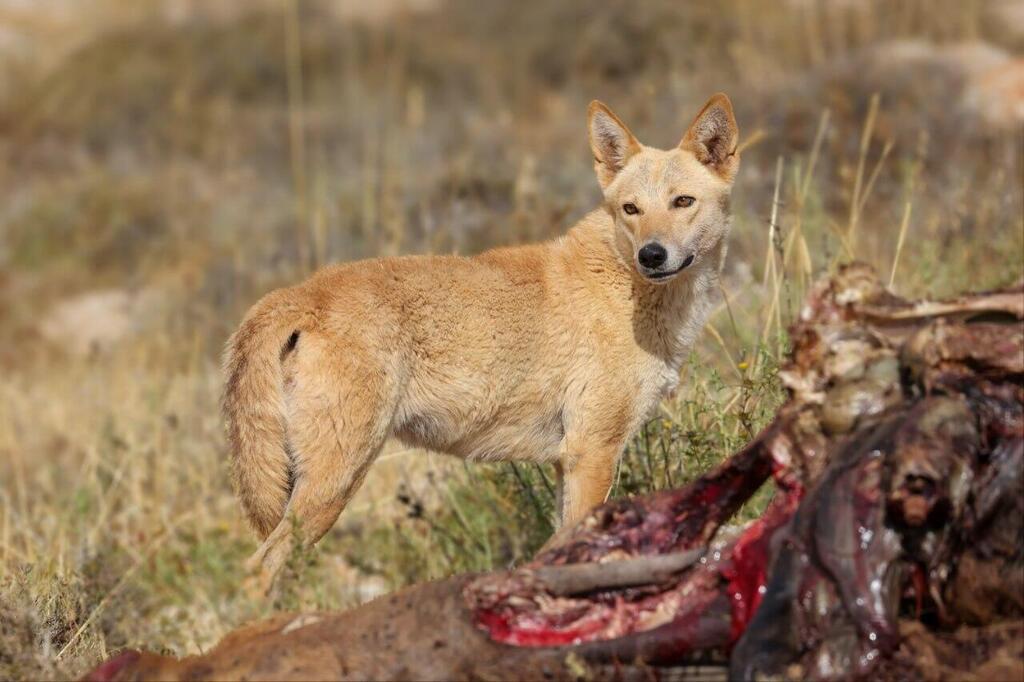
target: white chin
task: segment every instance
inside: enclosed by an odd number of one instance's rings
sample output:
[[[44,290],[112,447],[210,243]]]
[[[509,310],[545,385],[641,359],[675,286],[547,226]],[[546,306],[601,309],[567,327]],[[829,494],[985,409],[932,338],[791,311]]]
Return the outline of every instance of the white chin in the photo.
[[[641,273],[645,280],[653,284],[663,285],[672,281],[679,275],[681,271],[676,271],[662,276],[660,276]]]

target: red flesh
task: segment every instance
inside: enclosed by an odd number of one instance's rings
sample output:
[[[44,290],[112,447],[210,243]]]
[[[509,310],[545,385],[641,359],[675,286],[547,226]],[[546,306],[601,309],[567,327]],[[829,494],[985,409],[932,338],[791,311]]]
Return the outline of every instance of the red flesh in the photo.
[[[722,572],[724,578],[728,581],[727,592],[731,600],[732,612],[731,644],[739,639],[762,601],[767,581],[767,574],[771,556],[772,542],[777,532],[784,527],[795,511],[803,495],[802,486],[795,485],[788,488],[781,488],[764,514],[749,525],[733,546],[731,563],[723,567]]]
[[[787,523],[803,494],[802,487],[785,477],[783,467],[774,467],[780,490],[764,515],[748,526],[739,538],[702,560],[701,564],[685,572],[673,585],[657,594],[624,592],[610,600],[607,595],[567,600],[567,606],[545,615],[539,606],[512,605],[515,600],[505,598],[492,607],[476,610],[476,622],[494,641],[517,646],[555,646],[605,640],[632,635],[641,636],[657,631],[670,631],[676,656],[690,649],[690,639],[705,639],[716,628],[708,622],[718,615],[716,599],[726,593],[731,611],[729,638],[714,643],[724,647],[732,644],[742,633],[760,603],[766,580],[773,536]],[[712,528],[716,529],[763,481],[771,465],[768,457],[750,467],[745,466],[717,472],[686,487],[687,495],[661,496],[658,513],[648,512],[629,536],[636,535],[633,548],[643,554],[690,548]],[[650,627],[643,621],[659,607],[672,611],[671,621]],[[544,563],[562,563],[560,554],[576,555],[585,546],[581,543],[568,546],[568,552],[550,551]],[[753,456],[761,456],[756,447],[749,450]],[[634,511],[626,506],[624,516]]]

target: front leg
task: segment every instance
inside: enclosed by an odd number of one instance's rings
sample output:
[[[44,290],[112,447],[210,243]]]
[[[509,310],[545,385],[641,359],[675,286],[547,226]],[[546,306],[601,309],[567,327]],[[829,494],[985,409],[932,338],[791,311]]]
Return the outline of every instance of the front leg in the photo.
[[[564,448],[556,466],[559,482],[556,505],[561,514],[559,527],[538,551],[539,555],[559,545],[572,534],[574,525],[587,515],[591,509],[605,501],[611,486],[616,462],[624,446],[624,442],[616,448],[607,445],[587,447],[586,441],[579,442],[579,447]]]
[[[613,445],[581,442],[562,456],[561,463],[563,474],[562,497],[562,529],[570,528],[586,515],[589,511],[606,500],[611,486],[616,464],[624,446],[625,437]]]

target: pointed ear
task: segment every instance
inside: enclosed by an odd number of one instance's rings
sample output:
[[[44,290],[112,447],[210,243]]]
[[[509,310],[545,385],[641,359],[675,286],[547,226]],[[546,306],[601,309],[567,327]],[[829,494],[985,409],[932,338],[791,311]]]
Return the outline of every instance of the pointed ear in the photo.
[[[680,148],[693,152],[699,161],[707,166],[727,181],[731,182],[735,176],[739,163],[737,148],[739,133],[729,98],[722,92],[711,97],[693,122],[680,143]]]
[[[599,101],[593,100],[588,108],[588,125],[590,145],[595,159],[595,170],[602,190],[609,185],[616,175],[633,155],[640,151],[640,144],[626,126],[609,108]]]

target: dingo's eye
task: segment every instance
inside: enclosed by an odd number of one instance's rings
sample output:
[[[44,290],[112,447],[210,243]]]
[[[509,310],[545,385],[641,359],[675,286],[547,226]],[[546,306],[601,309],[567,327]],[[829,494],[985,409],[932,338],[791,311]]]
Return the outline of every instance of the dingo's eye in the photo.
[[[639,213],[639,209],[635,204],[631,203],[626,203],[621,207],[625,213],[629,215],[634,215]]]
[[[684,208],[689,207],[693,205],[695,201],[694,197],[685,195],[680,195],[675,198],[673,202],[673,206],[679,208]]]

